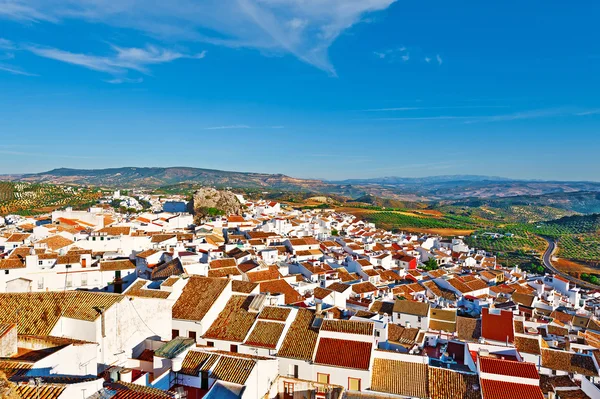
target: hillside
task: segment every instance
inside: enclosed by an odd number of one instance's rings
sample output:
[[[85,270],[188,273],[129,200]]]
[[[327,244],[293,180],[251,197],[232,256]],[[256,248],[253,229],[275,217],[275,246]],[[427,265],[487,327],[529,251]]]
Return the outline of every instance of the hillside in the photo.
[[[289,190],[314,190],[323,187],[324,183],[318,180],[298,179],[280,174],[268,174],[235,172],[185,167],[168,167],[164,168],[152,167],[123,167],[117,168],[90,170],[71,169],[61,168],[42,173],[21,175],[16,177],[20,181],[41,183],[91,185],[105,187],[138,187],[153,188],[184,183],[197,183],[208,186],[226,187],[262,188]]]

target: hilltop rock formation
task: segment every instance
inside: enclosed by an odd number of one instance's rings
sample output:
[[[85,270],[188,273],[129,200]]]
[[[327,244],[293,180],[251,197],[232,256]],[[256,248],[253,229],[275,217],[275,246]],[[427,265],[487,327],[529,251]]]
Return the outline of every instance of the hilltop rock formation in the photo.
[[[195,220],[196,224],[200,224],[203,219],[210,216],[236,214],[240,214],[241,212],[242,206],[237,197],[231,191],[223,191],[208,187],[204,187],[195,192],[192,201],[192,205],[195,216]]]

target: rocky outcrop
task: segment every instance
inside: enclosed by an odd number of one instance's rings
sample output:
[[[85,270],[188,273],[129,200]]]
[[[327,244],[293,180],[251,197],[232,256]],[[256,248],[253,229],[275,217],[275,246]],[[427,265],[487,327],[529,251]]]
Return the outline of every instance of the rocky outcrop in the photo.
[[[232,192],[217,190],[213,188],[205,187],[195,192],[192,201],[192,205],[195,216],[195,220],[196,224],[201,223],[205,218],[218,215],[240,214],[242,206],[237,197]]]

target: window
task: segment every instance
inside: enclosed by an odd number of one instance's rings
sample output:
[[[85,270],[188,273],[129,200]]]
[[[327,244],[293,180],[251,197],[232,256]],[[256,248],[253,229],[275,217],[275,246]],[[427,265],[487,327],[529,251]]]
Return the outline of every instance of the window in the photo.
[[[66,276],[66,287],[70,288],[71,286],[72,288],[72,276],[68,274]]]
[[[44,279],[43,277],[39,277],[38,279],[37,286],[39,290],[43,290],[44,286]]]
[[[360,391],[361,389],[361,379],[349,377],[348,380],[348,390],[353,391]]]
[[[328,374],[317,373],[317,380],[319,383],[328,384],[329,384],[329,381],[330,375]]]
[[[418,322],[421,322],[422,321],[422,317],[420,315],[418,318]]]
[[[194,331],[189,331],[189,338],[194,340],[195,343],[196,341],[197,333]]]
[[[81,276],[81,286],[87,286],[88,282],[87,277],[87,273],[81,273],[80,278]]]
[[[210,341],[207,341],[207,347],[214,347],[214,342]]]
[[[380,337],[380,331],[379,330],[375,330],[375,335],[376,337]]]
[[[232,345],[234,344],[230,345],[230,352],[232,352],[237,353],[238,351],[238,346],[236,345]]]
[[[42,266],[43,265],[43,261],[41,260],[39,260],[38,263],[38,265]]]
[[[172,339],[174,339],[179,336],[179,330],[175,329],[172,329]]]
[[[294,364],[290,364],[289,366],[288,373],[289,376],[294,378],[298,378],[299,372],[298,374],[299,366]]]
[[[5,275],[8,275],[9,274],[9,270],[5,270]]]
[[[71,269],[72,265],[68,264],[64,266],[66,267],[65,268],[69,269],[70,267]]]

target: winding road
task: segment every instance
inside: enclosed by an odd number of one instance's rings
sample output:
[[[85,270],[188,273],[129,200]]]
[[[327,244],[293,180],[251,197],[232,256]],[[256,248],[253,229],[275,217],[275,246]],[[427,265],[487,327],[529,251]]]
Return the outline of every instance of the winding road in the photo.
[[[574,277],[566,273],[562,272],[552,265],[552,257],[557,248],[556,241],[547,237],[542,237],[548,244],[547,248],[543,255],[543,260],[544,266],[548,269],[553,273],[559,275],[564,278],[578,285],[578,286],[590,289],[599,289],[600,286],[596,285]]]

